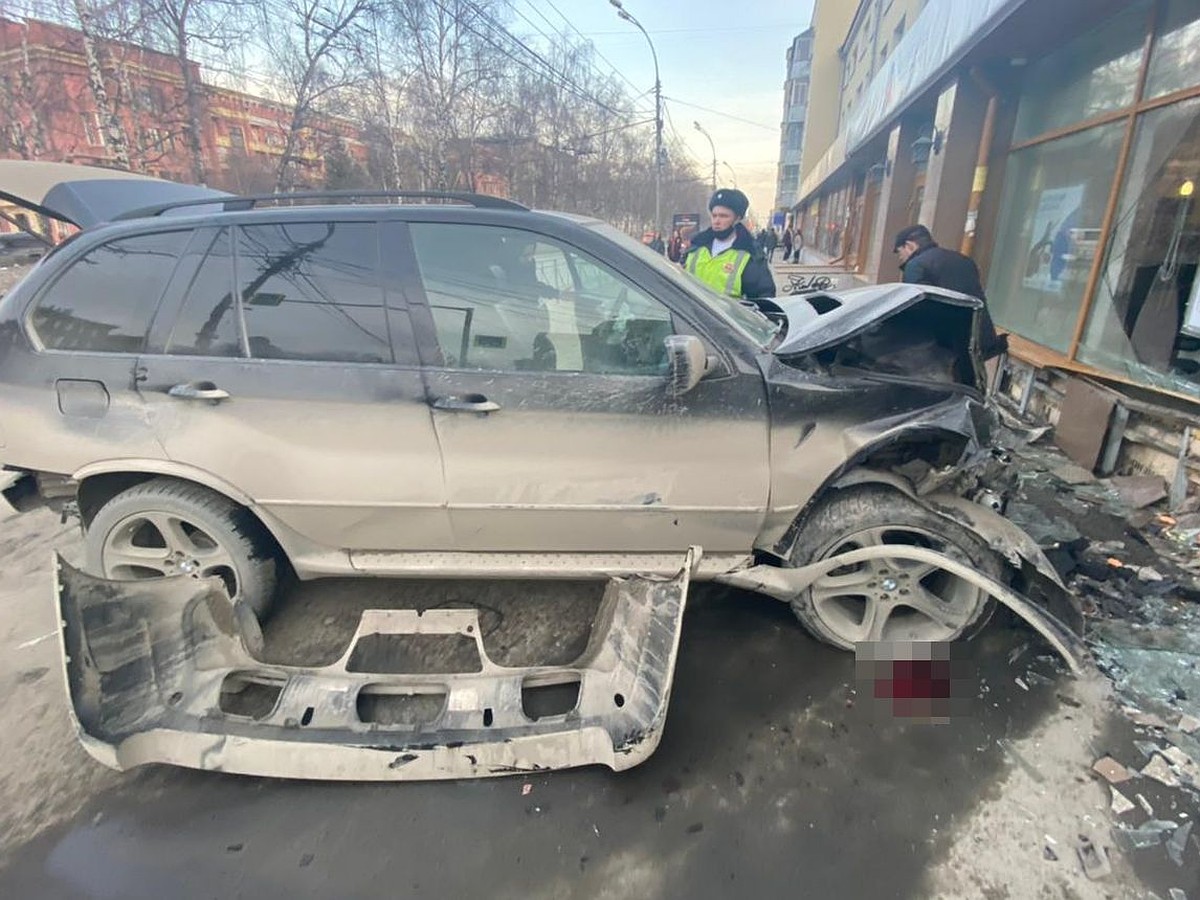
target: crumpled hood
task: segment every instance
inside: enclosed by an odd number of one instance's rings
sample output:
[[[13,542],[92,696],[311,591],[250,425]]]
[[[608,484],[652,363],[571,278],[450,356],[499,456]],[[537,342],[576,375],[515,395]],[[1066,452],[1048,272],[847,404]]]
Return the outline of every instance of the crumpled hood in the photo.
[[[228,193],[195,185],[178,183],[121,170],[61,163],[21,160],[0,160],[0,198],[37,213],[83,228],[110,221],[124,214],[155,205],[197,199],[230,197]]]
[[[983,301],[967,295],[931,286],[900,283],[893,283],[833,292],[819,292],[773,298],[769,301],[756,301],[760,304],[773,303],[787,319],[787,328],[783,338],[773,351],[778,357],[813,353],[850,338],[924,300],[928,300],[953,306],[982,309]]]

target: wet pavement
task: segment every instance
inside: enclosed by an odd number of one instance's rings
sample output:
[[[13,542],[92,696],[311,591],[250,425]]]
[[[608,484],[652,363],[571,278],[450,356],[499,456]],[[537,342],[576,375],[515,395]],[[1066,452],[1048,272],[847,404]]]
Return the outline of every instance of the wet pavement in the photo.
[[[894,719],[855,682],[854,658],[819,645],[800,630],[786,606],[749,594],[702,586],[693,591],[665,736],[659,751],[643,766],[619,775],[599,768],[472,782],[371,785],[284,782],[157,768],[127,774],[70,820],[12,852],[0,876],[0,897],[282,897],[286,896],[699,897],[795,895],[865,897],[928,897],[927,873],[942,858],[956,826],[990,796],[1014,763],[999,743],[1024,737],[1055,708],[1072,685],[1047,661],[1026,691],[1014,684],[1009,655],[1032,640],[1028,632],[999,619],[967,647],[969,676],[958,686],[968,706],[949,726],[918,725]]]

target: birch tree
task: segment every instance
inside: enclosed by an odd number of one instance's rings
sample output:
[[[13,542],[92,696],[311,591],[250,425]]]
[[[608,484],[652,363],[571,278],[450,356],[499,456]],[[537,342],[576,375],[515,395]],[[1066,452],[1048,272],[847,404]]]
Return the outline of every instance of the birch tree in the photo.
[[[332,99],[362,80],[360,48],[365,37],[358,27],[372,6],[372,0],[281,0],[275,5],[261,5],[263,32],[269,39],[267,54],[286,94],[290,115],[285,125],[284,147],[276,172],[276,191],[291,190],[296,182],[296,170],[305,134],[317,113]]]

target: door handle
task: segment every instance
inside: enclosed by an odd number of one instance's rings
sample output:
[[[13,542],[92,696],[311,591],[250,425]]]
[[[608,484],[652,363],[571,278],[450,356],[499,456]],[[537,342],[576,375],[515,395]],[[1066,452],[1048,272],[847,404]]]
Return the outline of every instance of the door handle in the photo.
[[[199,400],[217,402],[229,399],[231,395],[211,382],[204,381],[178,384],[170,388],[167,392],[169,396],[180,399],[193,400]]]
[[[481,413],[488,413],[497,411],[501,408],[499,404],[489,400],[482,394],[467,394],[460,396],[447,396],[436,398],[432,404],[434,409],[450,411],[459,411]]]

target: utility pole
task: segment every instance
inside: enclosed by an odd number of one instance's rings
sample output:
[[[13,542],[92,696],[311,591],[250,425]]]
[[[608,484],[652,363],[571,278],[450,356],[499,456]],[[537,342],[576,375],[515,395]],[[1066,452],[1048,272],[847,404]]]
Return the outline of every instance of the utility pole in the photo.
[[[717,157],[713,140],[709,132],[702,127],[698,121],[694,121],[694,127],[707,138],[709,143],[712,157],[711,176],[711,188],[715,193],[717,185]]]
[[[722,161],[722,165],[729,170],[733,180],[733,187],[738,189],[738,180],[735,169],[733,168],[731,164],[726,161]]]
[[[651,50],[655,72],[655,144],[654,167],[655,202],[654,224],[656,235],[660,237],[663,232],[661,214],[661,174],[664,161],[664,153],[662,141],[663,129],[661,82],[658,59],[654,45],[648,33],[637,19],[624,8],[621,0],[609,0],[610,4],[617,9],[620,18],[631,23],[644,35]]]

